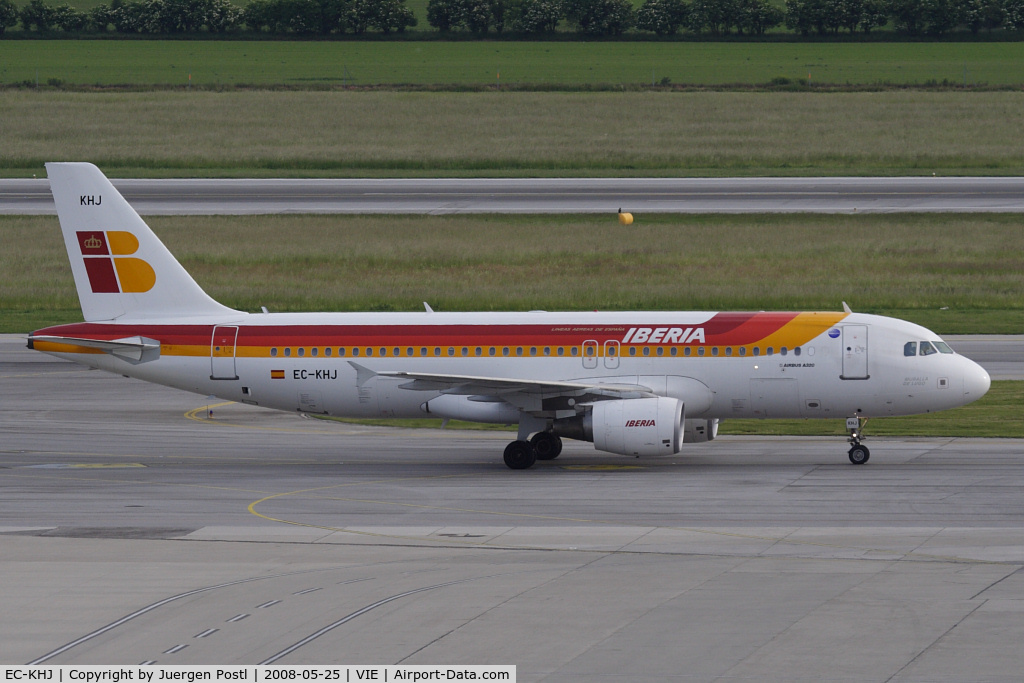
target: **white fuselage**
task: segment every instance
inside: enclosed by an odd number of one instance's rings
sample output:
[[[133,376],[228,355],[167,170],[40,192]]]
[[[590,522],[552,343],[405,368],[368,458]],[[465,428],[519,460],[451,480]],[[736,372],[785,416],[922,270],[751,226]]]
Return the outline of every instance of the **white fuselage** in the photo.
[[[685,400],[687,418],[773,418],[907,415],[947,409],[974,400],[988,389],[987,373],[967,358],[948,352],[907,355],[907,343],[940,342],[939,336],[917,325],[889,318],[860,314],[723,314],[676,312],[622,313],[530,313],[499,314],[439,313],[364,314],[243,314],[216,320],[150,320],[119,323],[85,323],[41,330],[35,334],[115,339],[142,337],[160,342],[160,357],[142,362],[75,346],[36,342],[35,348],[101,369],[202,394],[283,410],[356,417],[422,417],[424,404],[443,392],[408,387],[408,379],[382,376],[359,380],[357,367],[376,372],[402,372],[515,379],[604,382],[645,387],[655,394]],[[751,320],[731,329],[713,329],[718,317],[748,315]],[[769,318],[774,315],[798,316],[786,322]],[[764,316],[761,328],[742,332],[759,321]]]

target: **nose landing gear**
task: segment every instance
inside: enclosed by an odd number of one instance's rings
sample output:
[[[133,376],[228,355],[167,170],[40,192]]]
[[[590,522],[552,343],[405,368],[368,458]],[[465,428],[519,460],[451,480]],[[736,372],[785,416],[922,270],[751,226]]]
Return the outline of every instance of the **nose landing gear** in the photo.
[[[846,419],[846,426],[849,432],[848,442],[852,445],[848,453],[850,462],[855,465],[862,465],[868,462],[870,455],[869,449],[861,444],[862,436],[862,428],[867,420],[857,416]]]

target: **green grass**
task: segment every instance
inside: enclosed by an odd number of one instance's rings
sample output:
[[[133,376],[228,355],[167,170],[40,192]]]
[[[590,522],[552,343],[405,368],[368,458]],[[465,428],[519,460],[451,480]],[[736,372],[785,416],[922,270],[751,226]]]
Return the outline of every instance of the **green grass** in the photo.
[[[969,405],[939,413],[902,417],[873,418],[865,423],[864,433],[868,441],[875,436],[926,437],[977,437],[1024,438],[1024,420],[1020,408],[1024,401],[1024,381],[995,381],[986,396]],[[845,419],[763,420],[740,419],[721,421],[719,435],[751,435],[846,436]],[[369,419],[323,418],[349,423],[378,426],[410,428],[442,428],[442,419]],[[497,431],[515,431],[514,427],[503,425],[471,423],[452,420],[444,428]]]
[[[0,174],[23,176],[42,174],[44,161],[91,160],[112,176],[187,176],[576,175],[691,176],[746,175],[929,175],[1024,174],[1024,91],[975,93],[903,91],[846,93],[654,92],[633,93],[433,92],[189,92],[181,91],[100,93],[0,90]]]
[[[302,311],[421,310],[424,299],[438,310],[839,310],[844,299],[858,311],[893,315],[924,324],[939,333],[1020,333],[1024,328],[1024,234],[1016,215],[962,214],[686,216],[657,214],[637,216],[636,224],[624,229],[612,214],[591,216],[339,216],[151,217],[148,222],[212,297],[242,310]],[[25,332],[43,325],[80,320],[75,290],[55,217],[0,217],[0,241],[10,247],[0,252],[0,332]]]
[[[929,82],[1013,87],[1024,82],[1024,42],[861,43],[565,42],[417,41],[285,41],[37,40],[4,40],[0,42],[0,83],[56,79],[74,85],[184,85],[207,86],[248,84],[288,86],[434,84],[493,85],[500,79],[502,84],[543,86],[645,85],[668,77],[672,83],[708,86],[765,83],[774,78],[808,78],[813,84],[925,84]]]

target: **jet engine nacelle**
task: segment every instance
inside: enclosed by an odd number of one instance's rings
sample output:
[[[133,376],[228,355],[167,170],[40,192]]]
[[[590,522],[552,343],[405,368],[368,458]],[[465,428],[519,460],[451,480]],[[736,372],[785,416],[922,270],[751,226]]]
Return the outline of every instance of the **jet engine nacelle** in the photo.
[[[553,434],[593,442],[596,449],[624,455],[669,455],[678,453],[683,442],[683,422],[684,404],[681,400],[665,397],[601,401],[595,402],[589,411],[577,417],[557,420],[553,422]]]
[[[683,423],[684,403],[678,399],[662,397],[655,398],[602,401],[594,404],[591,416],[595,449],[626,455],[671,455],[679,452],[683,441]]]
[[[684,422],[684,443],[701,443],[714,440],[717,436],[719,419],[686,419]]]

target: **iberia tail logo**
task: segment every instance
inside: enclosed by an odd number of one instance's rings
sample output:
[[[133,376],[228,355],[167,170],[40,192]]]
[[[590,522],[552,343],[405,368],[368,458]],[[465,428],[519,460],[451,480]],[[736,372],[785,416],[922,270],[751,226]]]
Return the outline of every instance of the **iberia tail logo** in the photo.
[[[76,233],[93,293],[140,293],[150,291],[156,282],[156,275],[151,265],[142,259],[131,257],[139,248],[139,241],[133,234],[123,231],[80,231]]]

